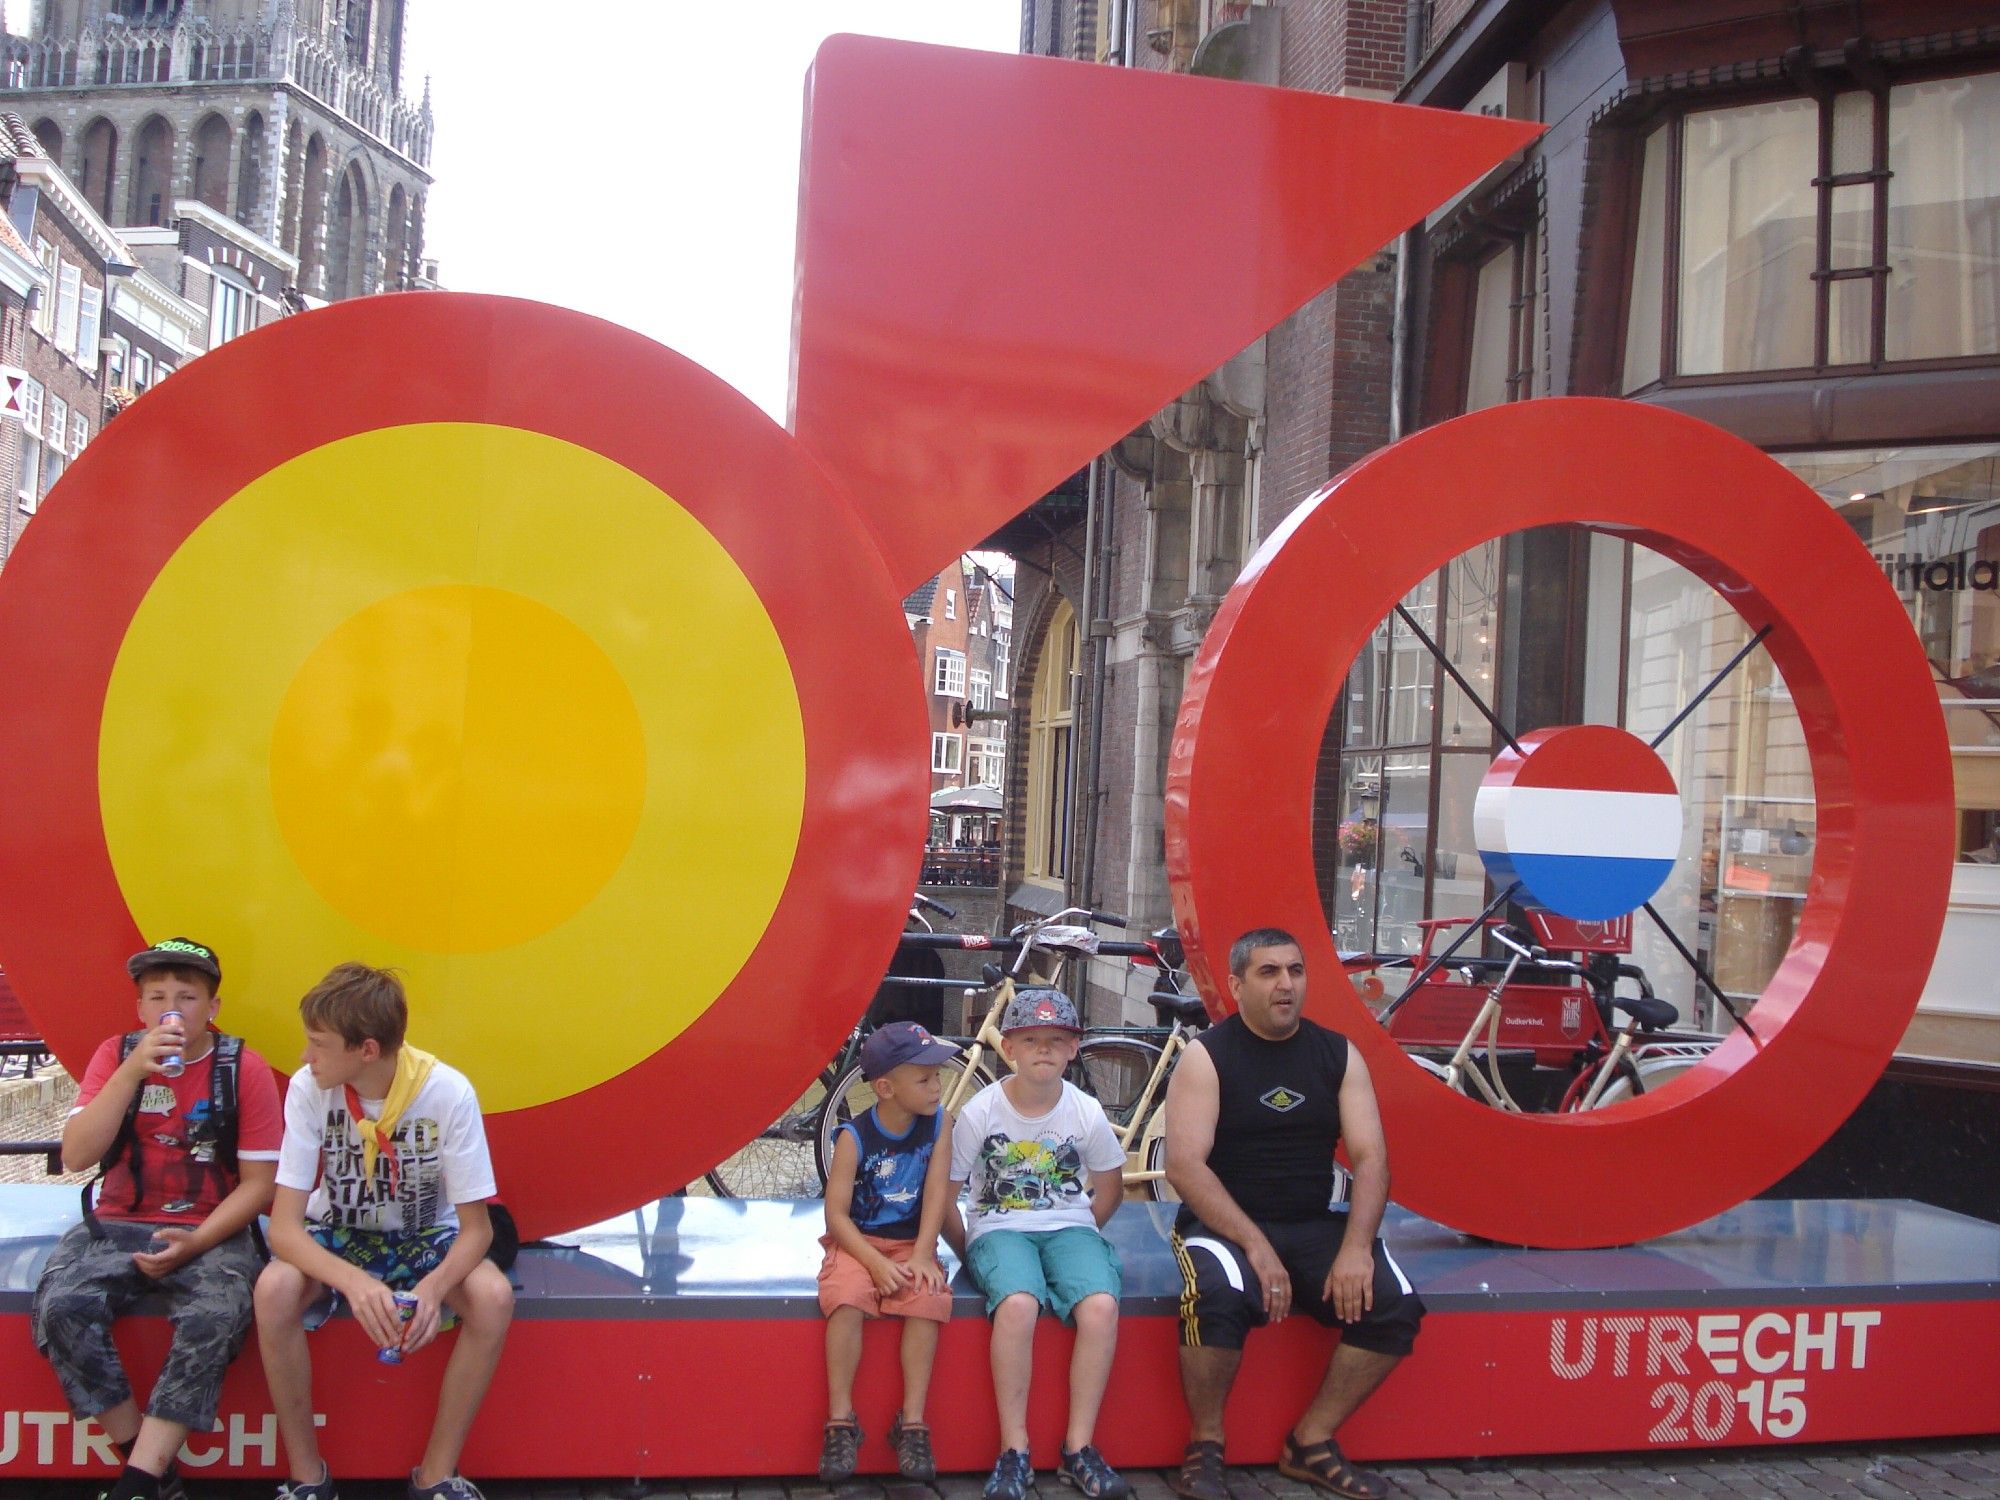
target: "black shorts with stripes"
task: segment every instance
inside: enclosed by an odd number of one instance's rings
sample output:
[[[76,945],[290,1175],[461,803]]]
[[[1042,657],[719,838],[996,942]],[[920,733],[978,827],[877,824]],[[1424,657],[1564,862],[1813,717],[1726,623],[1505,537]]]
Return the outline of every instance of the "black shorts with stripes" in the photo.
[[[1327,1277],[1347,1231],[1347,1213],[1338,1210],[1314,1221],[1260,1225],[1290,1277],[1294,1309],[1324,1325],[1343,1328],[1342,1341],[1361,1349],[1401,1356],[1411,1352],[1425,1309],[1419,1297],[1378,1236],[1374,1241],[1373,1306],[1357,1321],[1345,1324],[1322,1295]],[[1241,1349],[1249,1329],[1264,1325],[1263,1291],[1241,1248],[1198,1222],[1189,1222],[1174,1231],[1173,1243],[1184,1281],[1181,1309],[1181,1339],[1185,1346]]]

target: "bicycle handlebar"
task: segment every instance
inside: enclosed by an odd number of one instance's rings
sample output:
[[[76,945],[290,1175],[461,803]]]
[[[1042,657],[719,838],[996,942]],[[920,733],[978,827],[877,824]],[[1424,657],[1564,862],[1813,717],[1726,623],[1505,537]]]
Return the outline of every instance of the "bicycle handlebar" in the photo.
[[[955,920],[959,913],[951,907],[930,897],[920,891],[913,893],[913,905],[930,910],[950,920]]]

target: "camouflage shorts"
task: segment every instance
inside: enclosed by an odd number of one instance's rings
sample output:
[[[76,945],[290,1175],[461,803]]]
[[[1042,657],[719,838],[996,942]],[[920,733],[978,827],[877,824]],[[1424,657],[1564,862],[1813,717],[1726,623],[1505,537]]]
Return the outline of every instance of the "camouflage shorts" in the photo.
[[[225,1370],[243,1344],[252,1320],[252,1292],[260,1260],[247,1230],[155,1281],[133,1263],[132,1253],[150,1248],[155,1224],[101,1219],[104,1238],[93,1237],[87,1224],[76,1225],[63,1236],[43,1270],[33,1298],[31,1324],[35,1346],[51,1362],[74,1414],[94,1417],[129,1398],[133,1391],[111,1337],[112,1322],[146,1299],[172,1322],[172,1342],[145,1409],[150,1415],[203,1432],[213,1422]]]

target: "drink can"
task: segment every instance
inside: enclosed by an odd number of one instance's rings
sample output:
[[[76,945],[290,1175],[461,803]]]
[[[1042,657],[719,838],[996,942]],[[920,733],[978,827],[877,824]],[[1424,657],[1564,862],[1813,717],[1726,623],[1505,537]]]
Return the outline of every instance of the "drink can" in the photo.
[[[413,1319],[419,1301],[412,1293],[394,1292],[394,1296],[399,1320],[407,1337],[407,1328]],[[397,1366],[403,1362],[403,1351],[399,1345],[378,1349],[377,1357],[380,1362]]]
[[[178,1052],[163,1059],[159,1069],[161,1076],[168,1078],[177,1078],[185,1072],[184,1057]],[[184,1018],[178,1010],[169,1010],[162,1013],[159,1023],[164,1026],[169,1023],[183,1024]]]

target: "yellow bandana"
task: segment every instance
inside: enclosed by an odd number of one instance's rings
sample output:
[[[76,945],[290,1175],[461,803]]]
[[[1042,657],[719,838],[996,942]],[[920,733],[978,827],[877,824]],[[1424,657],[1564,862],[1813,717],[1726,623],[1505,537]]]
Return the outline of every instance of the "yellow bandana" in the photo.
[[[363,1179],[371,1181],[378,1156],[389,1144],[402,1115],[419,1092],[436,1063],[435,1057],[406,1043],[398,1054],[395,1074],[378,1120],[369,1120],[363,1113],[357,1093],[351,1084],[347,1086],[348,1109],[363,1146]],[[397,1172],[395,1155],[392,1149],[388,1155],[393,1184]]]

